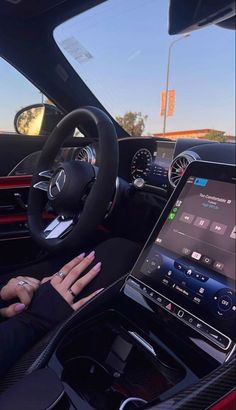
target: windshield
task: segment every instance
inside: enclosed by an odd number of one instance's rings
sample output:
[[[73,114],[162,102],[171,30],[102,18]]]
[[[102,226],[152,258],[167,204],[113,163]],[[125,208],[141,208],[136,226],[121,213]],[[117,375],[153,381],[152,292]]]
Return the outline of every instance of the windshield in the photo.
[[[235,33],[215,26],[211,26],[192,33],[188,36],[169,36],[167,31],[168,9],[168,2],[164,0],[108,0],[63,23],[54,30],[54,38],[62,52],[78,74],[113,117],[132,135],[147,135],[164,136],[171,139],[181,137],[208,138],[234,142],[235,128],[234,111],[235,113],[234,82],[235,63],[234,59]]]

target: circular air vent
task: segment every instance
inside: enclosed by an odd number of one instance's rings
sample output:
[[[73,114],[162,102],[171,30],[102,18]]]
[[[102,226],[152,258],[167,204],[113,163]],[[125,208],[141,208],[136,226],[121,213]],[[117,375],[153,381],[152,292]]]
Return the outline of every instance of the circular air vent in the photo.
[[[76,156],[76,159],[82,161],[87,162],[91,164],[95,164],[96,160],[96,157],[94,149],[88,146],[87,146],[80,149],[79,150]]]
[[[199,159],[199,158],[196,153],[189,151],[184,152],[186,153],[182,153],[175,158],[174,159],[171,164],[169,170],[169,181],[171,185],[175,188],[177,185],[183,174],[184,174],[187,167],[192,161]]]

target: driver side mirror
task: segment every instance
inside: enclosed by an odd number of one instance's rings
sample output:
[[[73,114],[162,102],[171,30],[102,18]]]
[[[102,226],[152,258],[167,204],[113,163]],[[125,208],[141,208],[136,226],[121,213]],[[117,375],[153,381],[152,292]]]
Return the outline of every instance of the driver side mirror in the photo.
[[[51,133],[54,128],[58,123],[64,116],[60,110],[56,106],[49,104],[35,104],[26,107],[17,112],[14,119],[14,125],[15,129],[18,134],[33,136],[47,136]]]

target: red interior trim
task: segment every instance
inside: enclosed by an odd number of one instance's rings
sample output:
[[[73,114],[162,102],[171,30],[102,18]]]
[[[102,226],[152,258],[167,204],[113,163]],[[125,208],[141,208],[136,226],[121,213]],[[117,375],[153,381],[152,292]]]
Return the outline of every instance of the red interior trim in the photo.
[[[21,176],[14,176],[0,177],[0,189],[12,189],[22,187],[20,188],[25,188],[30,187],[32,179],[32,175],[23,175]]]
[[[22,222],[27,220],[27,215],[25,214],[11,214],[13,215],[8,215],[0,216],[0,225],[5,224],[9,224],[17,222]]]
[[[212,407],[211,406],[211,410],[235,410],[236,406],[236,391],[234,391],[232,392],[226,396]]]
[[[16,214],[0,216],[0,225],[7,224],[9,224],[17,222],[23,222],[27,221],[27,214],[25,213],[21,213],[23,214]],[[45,211],[44,211],[41,218],[49,220],[50,219],[54,219],[55,217],[55,215],[53,215]]]

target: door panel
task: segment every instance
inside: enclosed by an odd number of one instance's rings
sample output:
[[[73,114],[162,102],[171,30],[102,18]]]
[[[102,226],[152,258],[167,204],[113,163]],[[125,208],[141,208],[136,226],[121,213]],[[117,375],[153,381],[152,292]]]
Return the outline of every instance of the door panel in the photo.
[[[30,236],[27,223],[27,206],[29,190],[31,184],[32,176],[30,175],[26,175],[22,176],[18,176],[0,177],[0,241],[11,240],[20,238],[22,239]],[[45,211],[42,216],[45,221],[46,222],[56,216],[49,214]]]
[[[0,273],[4,272],[4,268],[16,265],[20,265],[34,261],[36,261],[45,254],[31,238],[27,223],[27,205],[29,189],[31,184],[32,176],[30,175],[20,176],[0,177]],[[43,216],[46,224],[54,216],[45,212]]]
[[[41,150],[47,138],[45,137],[28,137],[30,136],[25,137],[21,135],[15,133],[9,134],[4,134],[0,133],[0,176],[4,176],[8,175],[13,168],[24,158],[31,153]]]

